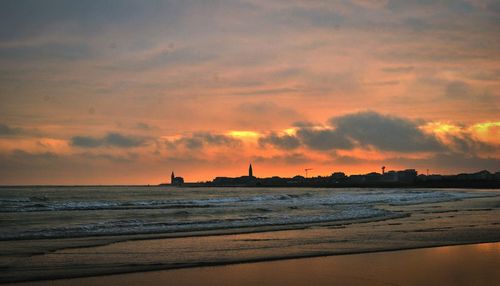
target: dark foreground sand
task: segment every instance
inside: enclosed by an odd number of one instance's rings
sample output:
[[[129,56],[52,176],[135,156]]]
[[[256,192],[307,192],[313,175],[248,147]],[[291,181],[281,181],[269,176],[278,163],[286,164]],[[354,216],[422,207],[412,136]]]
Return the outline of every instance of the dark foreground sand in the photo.
[[[310,286],[315,285],[500,285],[500,242],[453,246],[384,252],[333,256],[314,258],[297,259],[221,266],[180,269],[71,279],[56,280],[11,284],[19,286],[24,285],[49,286],[69,285],[73,286],[94,285],[108,286],[113,285],[174,285],[178,286],[191,285],[239,285],[243,286],[258,285],[306,285]]]

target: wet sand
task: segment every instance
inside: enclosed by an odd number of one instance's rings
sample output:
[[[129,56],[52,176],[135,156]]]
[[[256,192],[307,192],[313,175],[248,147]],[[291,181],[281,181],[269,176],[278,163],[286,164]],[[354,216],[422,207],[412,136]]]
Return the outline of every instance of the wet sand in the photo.
[[[43,286],[58,286],[67,285],[74,286],[93,285],[97,286],[124,285],[130,286],[137,285],[175,285],[180,286],[203,285],[239,285],[243,286],[258,285],[420,285],[498,285],[500,278],[500,243],[489,243],[439,247],[394,251],[297,259],[207,267],[203,267],[134,273],[115,275],[9,284],[20,286],[28,285]]]

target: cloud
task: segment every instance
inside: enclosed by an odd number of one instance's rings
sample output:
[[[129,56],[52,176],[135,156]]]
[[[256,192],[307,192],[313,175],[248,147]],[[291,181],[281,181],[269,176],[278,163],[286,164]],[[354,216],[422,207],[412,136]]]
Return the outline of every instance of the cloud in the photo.
[[[9,136],[21,134],[23,131],[23,129],[19,128],[11,127],[7,125],[3,124],[0,123],[0,136]]]
[[[322,151],[337,149],[342,149],[349,150],[355,147],[368,148],[374,148],[385,151],[406,152],[428,152],[443,151],[445,148],[441,142],[433,135],[425,133],[419,129],[417,122],[404,118],[380,114],[372,111],[366,111],[330,118],[328,127],[319,129],[313,127],[310,123],[304,124],[295,124],[298,128],[296,133],[296,137],[302,144],[311,149]],[[269,138],[264,138],[264,143],[272,143],[276,146],[280,146],[280,137],[272,136]],[[285,138],[289,141],[293,140],[290,138]]]
[[[302,128],[297,130],[297,136],[303,144],[312,149],[322,151],[334,149],[350,149],[354,147],[353,142],[341,134],[332,129],[319,129],[321,130],[310,128]]]
[[[469,134],[459,134],[447,136],[447,138],[450,142],[449,143],[449,149],[454,152],[458,153],[471,154],[469,155],[485,152],[487,153],[492,152],[499,151],[500,149],[498,145],[489,144],[484,142],[479,141],[474,138]]]
[[[296,136],[290,135],[284,134],[286,135],[279,135],[274,132],[259,138],[258,143],[259,141],[259,145],[264,146],[269,144],[280,149],[288,150],[292,150],[297,148],[301,145],[300,141]]]
[[[178,146],[183,146],[188,149],[193,150],[197,149],[201,149],[206,146],[215,146],[236,147],[241,144],[241,140],[233,138],[229,136],[221,134],[214,134],[207,132],[196,132],[188,136],[184,136],[178,139],[167,141],[167,147],[174,148]]]
[[[135,128],[143,131],[148,131],[157,130],[158,128],[159,127],[143,122],[137,122],[135,126]]]
[[[79,147],[90,148],[98,147],[102,145],[103,145],[104,141],[102,139],[89,136],[76,136],[71,138],[71,145]]]
[[[109,132],[103,137],[81,136],[75,136],[71,138],[71,145],[78,147],[87,148],[95,148],[104,146],[108,147],[129,148],[137,147],[142,145],[146,142],[146,138],[124,135],[114,132]]]
[[[373,146],[380,150],[402,152],[441,151],[445,148],[434,136],[425,133],[419,129],[417,123],[408,119],[388,115],[384,115],[371,111],[365,111],[332,118],[331,117],[330,122],[335,128],[335,133],[340,134],[341,137],[352,140],[362,146]]]

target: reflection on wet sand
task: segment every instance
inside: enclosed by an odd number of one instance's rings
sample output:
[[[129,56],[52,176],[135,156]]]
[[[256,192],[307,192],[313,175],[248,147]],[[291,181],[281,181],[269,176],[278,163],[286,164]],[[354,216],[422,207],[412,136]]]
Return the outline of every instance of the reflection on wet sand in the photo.
[[[121,285],[174,285],[183,286],[206,285],[239,285],[243,286],[264,285],[286,286],[299,285],[440,285],[497,285],[500,278],[498,267],[500,263],[500,243],[478,244],[371,253],[299,259],[209,267],[172,270],[83,278],[36,282],[16,285],[55,286],[65,285],[72,286],[94,285],[98,286]]]

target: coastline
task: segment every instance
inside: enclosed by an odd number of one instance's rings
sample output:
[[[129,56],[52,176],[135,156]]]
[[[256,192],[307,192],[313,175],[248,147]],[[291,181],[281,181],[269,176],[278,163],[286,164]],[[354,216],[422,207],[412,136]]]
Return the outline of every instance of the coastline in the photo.
[[[125,281],[130,285],[146,284],[151,285],[163,285],[167,282],[178,280],[173,285],[216,285],[206,280],[207,276],[216,276],[218,285],[234,285],[232,280],[236,274],[244,278],[238,280],[238,285],[251,285],[256,282],[257,276],[266,273],[266,285],[280,285],[286,281],[290,285],[306,285],[307,281],[316,285],[328,285],[333,282],[345,285],[356,283],[375,285],[388,285],[397,282],[391,281],[401,279],[401,275],[394,277],[382,275],[388,268],[394,271],[411,272],[412,267],[408,263],[429,269],[434,267],[434,272],[445,272],[458,256],[461,262],[468,261],[462,264],[463,268],[470,269],[473,263],[475,268],[474,273],[462,272],[461,281],[453,281],[455,285],[467,285],[472,278],[477,284],[478,273],[483,275],[480,285],[494,285],[494,281],[500,278],[500,274],[495,267],[500,261],[500,241],[492,242],[463,243],[451,245],[439,245],[400,249],[383,249],[350,253],[341,253],[333,255],[323,255],[275,258],[260,260],[241,261],[236,263],[207,263],[203,265],[186,266],[177,268],[163,269],[159,266],[120,273],[104,273],[96,275],[76,277],[62,277],[12,283],[2,283],[2,285],[22,286],[35,285],[42,286],[75,285],[119,285]],[[422,273],[412,272],[413,276],[406,274],[405,283],[400,285],[419,285]],[[371,259],[379,262],[374,271],[356,273],[351,270],[359,269],[368,270],[360,266],[369,264]],[[429,280],[427,285],[445,285],[442,280],[437,280],[427,271],[420,269]],[[285,276],[290,274],[302,277],[291,284]],[[435,260],[440,260],[445,253],[450,261],[437,265]],[[300,271],[293,273],[284,270],[291,267]],[[424,260],[428,263],[422,264],[419,260]],[[493,272],[497,277],[489,276]],[[347,266],[351,271],[345,271]],[[338,267],[332,268],[332,264]]]

